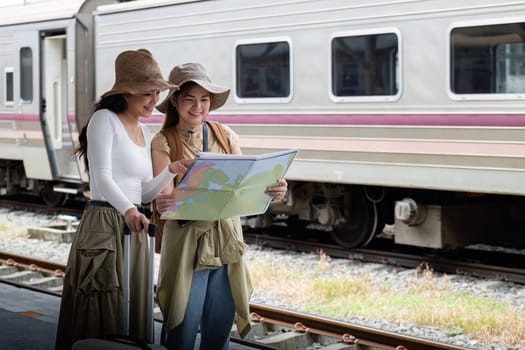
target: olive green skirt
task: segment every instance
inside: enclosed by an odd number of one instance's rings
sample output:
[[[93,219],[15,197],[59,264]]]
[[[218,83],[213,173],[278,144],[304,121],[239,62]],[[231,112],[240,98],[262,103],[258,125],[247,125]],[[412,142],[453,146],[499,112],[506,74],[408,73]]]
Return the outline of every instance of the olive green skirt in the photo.
[[[122,292],[123,280],[123,239],[124,217],[112,207],[100,207],[87,205],[76,233],[73,238],[65,274],[56,340],[56,349],[69,349],[77,339],[109,335],[124,334],[123,325],[123,296]],[[148,237],[145,233],[131,234],[130,257],[130,335],[139,339],[145,339],[146,334],[148,259]]]

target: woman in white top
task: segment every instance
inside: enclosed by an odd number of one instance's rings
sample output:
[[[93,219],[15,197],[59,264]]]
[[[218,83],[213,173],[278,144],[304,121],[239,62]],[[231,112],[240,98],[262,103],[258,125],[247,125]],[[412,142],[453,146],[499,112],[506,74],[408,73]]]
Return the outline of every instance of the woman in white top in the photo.
[[[171,182],[176,175],[184,172],[187,164],[183,161],[171,163],[154,178],[151,164],[150,135],[148,128],[140,123],[139,118],[151,116],[162,90],[178,87],[164,80],[157,63],[148,50],[123,51],[115,61],[115,82],[111,90],[103,94],[87,126],[83,128],[79,138],[80,144],[77,153],[83,158],[89,173],[90,194],[91,198],[87,205],[72,243],[65,275],[55,349],[70,349],[76,340],[89,337],[122,334],[122,280],[123,264],[122,235],[125,225],[135,234],[131,234],[130,335],[139,339],[145,339],[147,268],[147,238],[142,229],[149,225],[149,220],[141,210],[141,203],[149,203],[167,183]]]

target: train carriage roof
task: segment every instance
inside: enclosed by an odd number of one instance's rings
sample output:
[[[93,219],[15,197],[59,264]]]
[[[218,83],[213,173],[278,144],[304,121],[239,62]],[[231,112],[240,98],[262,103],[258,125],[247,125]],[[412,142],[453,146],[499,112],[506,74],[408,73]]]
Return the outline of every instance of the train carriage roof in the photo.
[[[0,3],[0,26],[4,26],[17,24],[38,22],[45,21],[72,18],[77,14],[82,11],[84,7],[92,8],[97,5],[108,3],[108,0],[2,0]]]
[[[131,1],[127,1],[122,3],[114,4],[110,4],[98,7],[96,12],[99,14],[121,12],[131,11],[141,9],[159,7],[177,4],[196,2],[208,1],[210,0],[135,0]]]

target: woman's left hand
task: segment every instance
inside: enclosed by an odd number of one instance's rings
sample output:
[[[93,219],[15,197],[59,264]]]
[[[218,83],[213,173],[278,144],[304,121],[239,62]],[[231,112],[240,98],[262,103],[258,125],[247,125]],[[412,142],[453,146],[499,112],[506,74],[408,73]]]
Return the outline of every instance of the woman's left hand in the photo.
[[[288,189],[288,185],[285,179],[279,179],[277,184],[272,186],[268,186],[266,189],[265,193],[270,196],[271,196],[273,200],[283,200],[285,197],[287,193]]]
[[[161,194],[157,195],[156,200],[156,207],[157,211],[162,212],[166,211],[167,210],[174,204],[175,204],[176,200],[174,193],[170,193],[172,194]]]

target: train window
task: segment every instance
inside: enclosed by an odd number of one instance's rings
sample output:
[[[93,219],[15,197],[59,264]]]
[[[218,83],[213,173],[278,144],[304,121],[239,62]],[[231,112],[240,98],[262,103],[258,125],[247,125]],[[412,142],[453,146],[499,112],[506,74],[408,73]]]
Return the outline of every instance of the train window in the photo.
[[[5,104],[8,105],[12,105],[14,101],[14,77],[13,68],[6,68],[5,71]]]
[[[31,48],[27,47],[22,47],[20,50],[20,96],[22,101],[27,102],[31,102],[33,99],[33,57]]]
[[[239,98],[285,98],[290,96],[290,50],[289,43],[285,41],[242,44],[236,47],[236,93]]]
[[[525,93],[525,23],[506,23],[508,24],[483,25],[455,28],[451,31],[450,38],[450,87],[452,92],[456,94],[506,94]]]
[[[332,94],[337,97],[382,96],[392,96],[397,94],[399,89],[398,76],[399,78],[398,45],[398,36],[394,33],[381,33],[379,34],[351,35],[334,37],[331,42]]]

